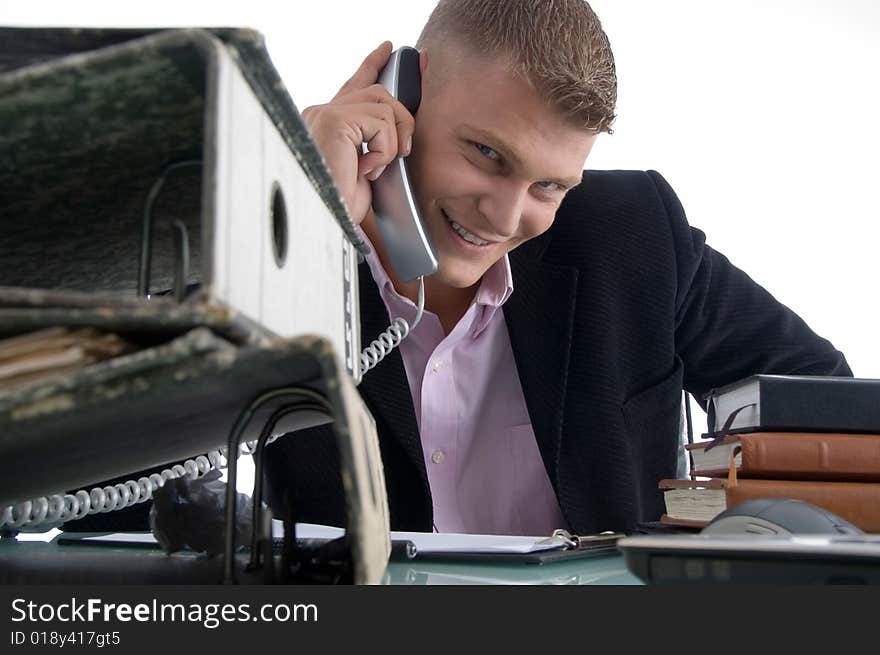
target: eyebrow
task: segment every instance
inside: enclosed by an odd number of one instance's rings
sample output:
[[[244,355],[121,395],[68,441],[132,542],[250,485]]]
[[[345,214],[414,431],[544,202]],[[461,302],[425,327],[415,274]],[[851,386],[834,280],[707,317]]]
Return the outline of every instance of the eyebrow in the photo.
[[[502,138],[498,136],[490,130],[469,125],[465,125],[466,129],[471,132],[482,142],[498,152],[505,158],[513,162],[518,165],[522,165],[522,159],[518,154],[513,146],[507,144]],[[576,186],[583,180],[579,175],[578,177],[548,178],[542,181],[553,182],[562,186],[569,188]]]

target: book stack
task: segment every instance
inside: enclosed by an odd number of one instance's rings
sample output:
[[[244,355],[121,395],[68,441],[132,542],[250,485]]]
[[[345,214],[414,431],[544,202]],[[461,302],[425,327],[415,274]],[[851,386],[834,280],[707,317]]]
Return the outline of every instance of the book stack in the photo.
[[[705,439],[686,446],[691,459],[690,478],[660,480],[667,509],[660,522],[681,527],[702,528],[724,510],[746,500],[769,497],[792,498],[822,507],[870,533],[880,533],[880,380],[811,376],[781,376],[757,375],[708,393],[709,420],[714,432],[704,435]]]

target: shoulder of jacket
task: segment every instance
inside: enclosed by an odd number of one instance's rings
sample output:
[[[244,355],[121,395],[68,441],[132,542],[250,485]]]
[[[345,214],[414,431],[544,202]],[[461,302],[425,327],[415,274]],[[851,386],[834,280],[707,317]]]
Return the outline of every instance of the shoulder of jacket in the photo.
[[[579,229],[585,215],[596,221],[613,220],[622,213],[651,213],[661,206],[660,186],[668,186],[660,174],[653,171],[629,170],[586,170],[583,174],[581,183],[567,194],[557,213],[552,230],[556,232],[565,231],[571,228]]]
[[[584,170],[580,184],[569,192],[569,196],[588,198],[601,198],[607,196],[619,198],[634,194],[630,198],[638,198],[638,194],[650,193],[656,195],[658,184],[667,184],[658,172],[651,170]]]

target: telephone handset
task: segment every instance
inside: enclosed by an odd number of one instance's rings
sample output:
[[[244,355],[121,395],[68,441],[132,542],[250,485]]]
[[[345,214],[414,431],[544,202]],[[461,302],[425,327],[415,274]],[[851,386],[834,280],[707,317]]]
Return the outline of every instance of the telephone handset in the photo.
[[[398,157],[388,164],[378,179],[371,183],[372,205],[380,234],[395,273],[403,281],[419,280],[417,313],[411,325],[401,317],[395,318],[389,328],[361,352],[361,371],[362,375],[375,366],[401,342],[420,321],[424,310],[424,276],[437,272],[438,260],[432,239],[419,212],[412,189],[406,158]],[[414,116],[421,102],[421,79],[418,50],[404,46],[393,52],[379,76],[379,82],[390,94],[401,102]]]
[[[435,247],[418,209],[412,189],[406,158],[398,157],[390,163],[380,177],[372,183],[372,206],[376,216],[378,228],[395,273],[403,281],[409,281],[437,272],[438,262]],[[421,79],[418,50],[405,46],[393,52],[379,76],[379,82],[389,93],[403,104],[414,116],[421,101]]]

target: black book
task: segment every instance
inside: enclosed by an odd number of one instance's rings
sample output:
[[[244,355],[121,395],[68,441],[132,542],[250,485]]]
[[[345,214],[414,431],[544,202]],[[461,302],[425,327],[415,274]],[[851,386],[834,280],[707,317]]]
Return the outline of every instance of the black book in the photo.
[[[714,432],[711,436],[759,431],[790,431],[880,433],[880,379],[820,376],[766,375],[758,374],[710,391],[704,398],[708,404],[709,427]]]

